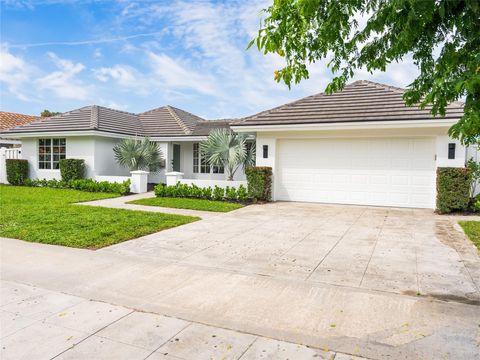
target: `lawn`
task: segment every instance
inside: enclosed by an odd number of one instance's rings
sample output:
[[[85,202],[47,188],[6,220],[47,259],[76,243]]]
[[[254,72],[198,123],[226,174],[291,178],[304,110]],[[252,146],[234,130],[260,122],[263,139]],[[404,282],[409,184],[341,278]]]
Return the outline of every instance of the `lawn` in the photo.
[[[136,200],[129,202],[131,204],[136,204],[143,205],[164,207],[173,208],[188,209],[205,211],[218,212],[228,212],[243,207],[242,204],[219,201],[207,200],[203,199],[183,198],[155,197],[157,198],[147,198]]]
[[[94,249],[106,246],[198,220],[200,218],[177,215],[89,206],[75,205],[70,203],[110,198],[118,195],[113,194],[84,192],[75,190],[31,187],[0,186],[0,236],[35,242],[73,247]]]
[[[480,221],[460,221],[459,223],[468,237],[475,245],[479,250],[480,248]]]

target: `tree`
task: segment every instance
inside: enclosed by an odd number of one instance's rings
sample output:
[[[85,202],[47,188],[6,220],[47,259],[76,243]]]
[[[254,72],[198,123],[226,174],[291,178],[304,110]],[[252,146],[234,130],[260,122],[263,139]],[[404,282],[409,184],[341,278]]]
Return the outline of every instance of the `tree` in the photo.
[[[478,142],[480,133],[480,2],[476,0],[400,0],[396,1],[376,0],[274,0],[274,4],[264,10],[266,17],[262,22],[257,36],[248,46],[255,44],[264,53],[277,53],[286,60],[286,66],[274,72],[275,80],[284,82],[290,87],[292,82],[297,83],[309,77],[308,65],[324,58],[335,76],[326,89],[327,94],[341,90],[358,69],[385,71],[388,65],[411,56],[421,73],[408,87],[403,99],[410,106],[416,104],[423,108],[430,104],[432,115],[444,115],[448,103],[465,98],[464,115],[449,131],[450,135],[466,144]],[[361,16],[366,22],[364,26],[359,26]]]
[[[216,166],[223,166],[227,173],[228,180],[233,180],[234,175],[240,166],[245,167],[254,165],[255,159],[255,147],[247,142],[247,135],[235,133],[227,129],[216,129],[211,132],[206,140],[200,143],[200,150],[206,157],[208,164]]]
[[[114,146],[113,150],[116,161],[122,166],[127,168],[131,171],[138,170],[147,170],[153,172],[159,171],[163,164],[163,155],[157,143],[150,141],[147,137],[142,140],[136,139],[125,139]]]
[[[59,115],[62,113],[60,112],[52,112],[46,109],[42,111],[40,115],[42,117],[49,117],[57,115]]]

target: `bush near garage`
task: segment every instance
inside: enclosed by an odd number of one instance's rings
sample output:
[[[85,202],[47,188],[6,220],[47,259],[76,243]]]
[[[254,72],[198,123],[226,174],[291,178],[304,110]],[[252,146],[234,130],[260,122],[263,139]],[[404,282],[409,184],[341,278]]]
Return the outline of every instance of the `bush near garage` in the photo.
[[[190,185],[178,182],[177,184],[168,186],[164,184],[157,184],[154,188],[155,195],[158,197],[189,198],[193,198],[209,200],[238,202],[245,203],[249,201],[247,189],[242,184],[238,188],[230,187],[223,188],[218,186],[213,187],[200,187],[194,184]]]
[[[272,167],[247,167],[245,171],[247,179],[249,196],[256,201],[258,200],[263,201],[271,201],[272,185]]]
[[[437,169],[437,199],[436,203],[438,213],[445,214],[457,211],[468,211],[470,200],[470,192],[472,179],[471,172],[468,168],[447,168],[441,167]]]
[[[28,160],[22,159],[6,159],[6,166],[7,180],[9,184],[14,185],[22,185],[28,177],[28,171],[29,169]]]
[[[66,182],[73,180],[83,179],[85,175],[85,161],[82,159],[60,159],[59,163],[61,179]]]

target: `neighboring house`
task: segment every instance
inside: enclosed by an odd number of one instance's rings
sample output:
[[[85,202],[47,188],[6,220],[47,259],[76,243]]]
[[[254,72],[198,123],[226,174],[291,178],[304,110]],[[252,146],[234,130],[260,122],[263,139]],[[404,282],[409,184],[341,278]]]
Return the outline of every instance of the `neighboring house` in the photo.
[[[65,157],[85,159],[89,177],[98,178],[115,175],[128,175],[128,171],[117,165],[114,159],[112,148],[122,137],[147,137],[159,143],[166,160],[166,169],[149,177],[149,182],[165,182],[165,173],[173,170],[183,172],[186,179],[226,179],[222,169],[208,165],[201,157],[198,145],[213,128],[225,128],[256,135],[256,165],[273,167],[273,200],[427,208],[435,208],[437,167],[464,167],[468,150],[457,141],[449,138],[448,129],[463,116],[463,104],[458,102],[450,104],[445,117],[433,117],[428,108],[406,107],[402,98],[403,89],[366,81],[358,81],[346,86],[343,91],[330,95],[321,93],[239,120],[208,121],[185,111],[168,106],[137,114],[128,113],[97,106],[89,106],[4,132],[1,136],[22,138],[23,158],[30,160],[31,177],[46,178],[59,178],[58,160]],[[243,180],[245,175],[238,171],[235,180]]]
[[[10,112],[6,112],[0,111],[0,132],[12,128],[30,123],[42,119],[41,117]],[[7,148],[20,146],[21,141],[17,139],[5,139],[0,136],[0,147],[5,147]]]
[[[275,200],[300,201],[405,207],[434,208],[436,193],[436,167],[464,167],[466,159],[466,149],[457,141],[449,138],[448,130],[463,114],[463,104],[458,102],[450,104],[445,117],[433,117],[428,108],[422,110],[417,107],[406,107],[402,98],[403,89],[366,81],[357,81],[346,86],[343,91],[331,95],[317,94],[241,120],[231,124],[233,131],[256,133],[257,166],[272,166],[274,175],[273,196]]]
[[[224,168],[213,166],[209,166],[199,152],[199,142],[205,139],[212,128],[229,128],[228,121],[208,121],[185,111],[169,106],[160,107],[140,114],[135,114],[94,105],[74,110],[33,123],[4,132],[1,136],[22,138],[23,158],[30,160],[30,178],[60,179],[59,160],[65,158],[73,158],[84,159],[87,167],[87,177],[103,180],[113,176],[129,176],[129,170],[118,165],[114,158],[113,147],[123,138],[147,137],[158,143],[167,165],[159,173],[149,175],[149,182],[165,182],[165,172],[178,171],[184,173],[184,177],[190,179],[225,180]],[[234,180],[243,180],[245,175],[239,172]]]

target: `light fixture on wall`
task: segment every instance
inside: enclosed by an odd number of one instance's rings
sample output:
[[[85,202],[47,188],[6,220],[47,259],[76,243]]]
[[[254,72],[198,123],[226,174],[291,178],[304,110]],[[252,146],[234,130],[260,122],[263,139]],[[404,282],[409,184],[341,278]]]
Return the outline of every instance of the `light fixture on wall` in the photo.
[[[268,158],[268,145],[263,145],[263,158],[266,158],[264,159]]]
[[[456,144],[454,143],[449,143],[448,146],[448,159],[455,159],[455,154]]]

